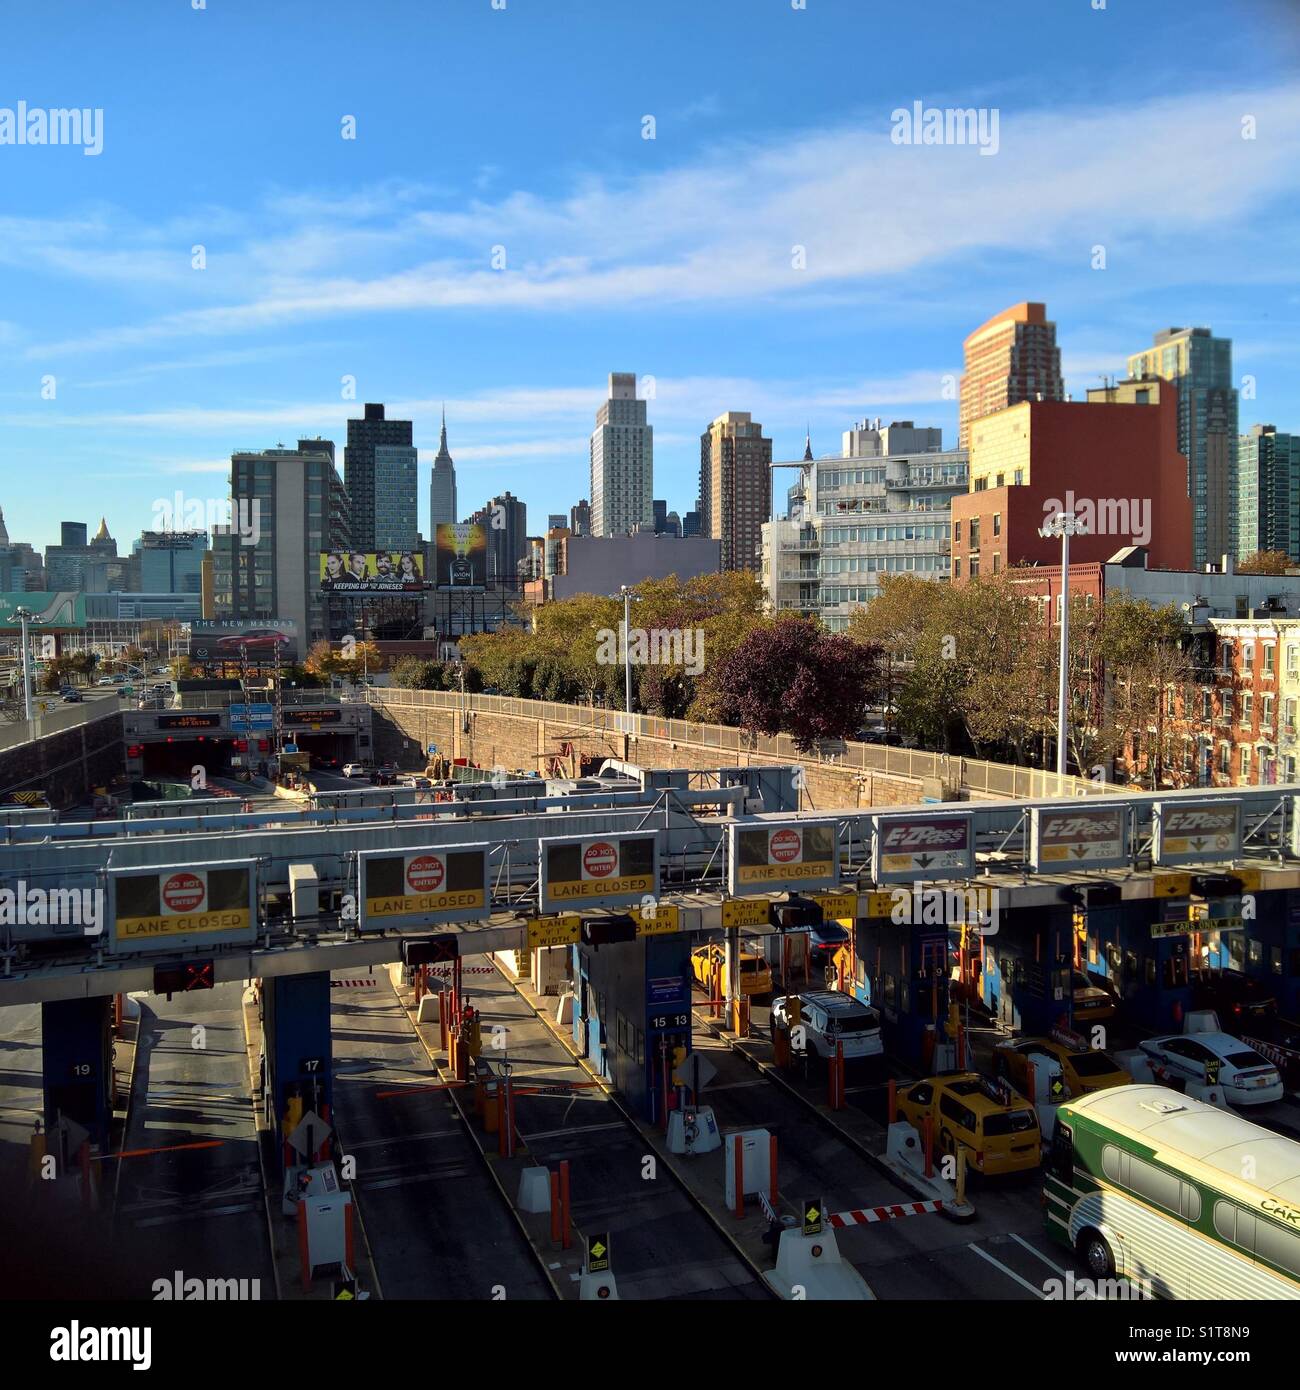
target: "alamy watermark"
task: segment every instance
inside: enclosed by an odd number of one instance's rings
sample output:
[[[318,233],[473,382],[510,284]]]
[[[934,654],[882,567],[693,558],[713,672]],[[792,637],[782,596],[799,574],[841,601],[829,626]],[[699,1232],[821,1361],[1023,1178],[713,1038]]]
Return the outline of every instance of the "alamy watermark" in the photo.
[[[237,534],[242,545],[255,546],[261,537],[259,499],[240,498],[236,504],[232,499],[188,497],[178,490],[171,498],[156,498],[152,505],[153,529],[160,532],[188,530]]]
[[[79,927],[86,936],[97,936],[103,932],[105,916],[104,892],[100,889],[82,888],[64,888],[52,889],[29,887],[24,879],[18,879],[15,886],[0,887],[0,926],[19,926],[34,925]]]
[[[1042,502],[1045,518],[1049,520],[1062,513],[1074,516],[1082,525],[1084,533],[1090,535],[1127,537],[1133,545],[1146,545],[1151,541],[1151,499],[1077,498],[1073,491],[1068,490],[1064,499],[1050,498]]]
[[[26,100],[19,100],[15,107],[0,107],[0,145],[50,146],[54,145],[81,146],[84,156],[98,156],[103,151],[103,108],[52,108],[28,107]]]
[[[177,1269],[170,1278],[159,1278],[151,1284],[154,1301],[254,1301],[261,1299],[260,1278],[232,1278],[228,1279],[187,1277]]]
[[[1000,147],[1000,113],[998,108],[949,108],[925,107],[922,101],[916,100],[910,108],[897,108],[891,114],[890,140],[896,145],[976,145],[981,155],[996,155]]]
[[[966,887],[939,887],[918,882],[909,887],[901,886],[892,890],[891,920],[896,925],[968,925],[974,927],[980,936],[997,935],[1001,893],[996,888]]]
[[[1155,1297],[1151,1281],[1139,1279],[1134,1281],[1124,1278],[1093,1279],[1076,1277],[1073,1271],[1067,1271],[1064,1279],[1053,1278],[1046,1280],[1043,1286],[1044,1298],[1050,1301],[1118,1301],[1151,1300]]]
[[[699,676],[704,668],[704,633],[702,629],[682,628],[651,629],[631,628],[624,643],[622,630],[606,629],[597,630],[597,663],[604,665],[648,665],[681,666],[690,676]]]

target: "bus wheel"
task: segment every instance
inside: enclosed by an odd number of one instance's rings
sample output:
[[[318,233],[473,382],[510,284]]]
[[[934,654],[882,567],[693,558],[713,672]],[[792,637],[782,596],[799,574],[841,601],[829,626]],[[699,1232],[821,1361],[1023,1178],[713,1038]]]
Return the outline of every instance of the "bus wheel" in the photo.
[[[1081,1259],[1088,1269],[1090,1274],[1099,1279],[1113,1276],[1115,1268],[1113,1254],[1107,1241],[1097,1231],[1089,1230],[1081,1234],[1077,1243],[1077,1249]]]

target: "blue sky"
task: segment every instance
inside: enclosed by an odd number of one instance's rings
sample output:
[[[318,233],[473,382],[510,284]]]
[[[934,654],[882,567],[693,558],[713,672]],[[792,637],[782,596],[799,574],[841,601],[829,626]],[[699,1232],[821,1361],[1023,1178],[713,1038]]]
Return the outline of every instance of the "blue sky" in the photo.
[[[684,511],[695,498],[700,432],[723,409],[753,410],[785,458],[801,454],[806,420],[819,453],[838,451],[840,432],[865,414],[940,424],[955,444],[956,404],[946,386],[960,371],[962,337],[996,310],[1023,298],[1044,299],[1057,324],[1068,388],[1079,395],[1167,325],[1204,324],[1235,340],[1234,373],[1255,383],[1240,418],[1300,430],[1297,175],[1300,171],[1300,6],[1285,0],[1026,0],[910,6],[861,0],[547,0],[276,1],[138,0],[128,8],[51,0],[8,10],[0,61],[0,107],[102,107],[104,151],[0,145],[0,502],[12,538],[45,546],[63,519],[107,520],[122,549],[154,520],[154,499],[224,497],[229,453],[322,433],[342,446],[347,416],[372,399],[414,419],[421,453],[420,526],[427,534],[427,478],[444,398],[464,513],[507,487],[528,502],[531,531],[588,492],[587,437],[610,370],[654,377],[655,494]],[[914,104],[997,109],[999,151],[891,143],[891,111]]]

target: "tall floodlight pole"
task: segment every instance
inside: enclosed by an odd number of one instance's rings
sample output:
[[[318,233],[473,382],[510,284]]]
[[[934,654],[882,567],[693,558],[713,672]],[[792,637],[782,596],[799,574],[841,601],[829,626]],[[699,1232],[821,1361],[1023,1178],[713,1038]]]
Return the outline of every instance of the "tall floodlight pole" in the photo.
[[[1059,776],[1064,776],[1066,771],[1068,732],[1069,574],[1069,544],[1071,535],[1086,535],[1086,526],[1073,513],[1061,512],[1049,518],[1039,530],[1039,535],[1045,538],[1060,537],[1062,544],[1061,570],[1062,574],[1059,667],[1056,771]]]
[[[33,718],[28,631],[28,621],[34,616],[30,610],[20,606],[15,611],[20,621],[22,656],[22,675],[26,721],[30,722]]]
[[[632,710],[632,683],[630,653],[630,602],[641,601],[629,586],[624,585],[619,587],[624,609],[623,631],[625,676],[625,711],[630,714]]]

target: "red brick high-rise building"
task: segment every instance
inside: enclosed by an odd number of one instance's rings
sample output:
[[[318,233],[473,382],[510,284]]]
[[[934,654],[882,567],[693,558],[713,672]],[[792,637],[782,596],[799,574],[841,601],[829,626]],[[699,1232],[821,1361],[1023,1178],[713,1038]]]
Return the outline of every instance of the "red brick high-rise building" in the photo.
[[[1021,302],[1000,312],[970,334],[964,341],[964,371],[960,385],[958,448],[968,448],[972,421],[1026,400],[1063,401],[1064,389],[1055,324],[1047,320],[1044,303]]]

